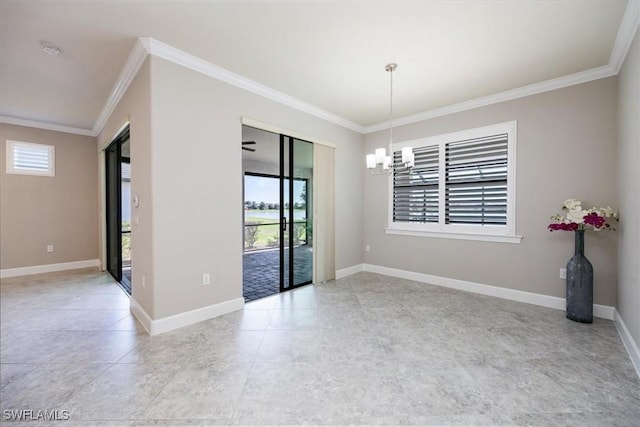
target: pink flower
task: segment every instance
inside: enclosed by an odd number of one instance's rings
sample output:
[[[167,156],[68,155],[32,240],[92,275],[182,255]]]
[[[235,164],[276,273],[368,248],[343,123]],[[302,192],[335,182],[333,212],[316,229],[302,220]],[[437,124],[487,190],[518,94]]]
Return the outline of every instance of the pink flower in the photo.
[[[576,223],[570,222],[572,223],[554,223],[549,225],[548,227],[550,231],[574,231],[578,229],[579,225]]]
[[[591,225],[595,228],[597,229],[602,228],[605,224],[606,222],[604,218],[596,213],[595,211],[584,216],[584,223],[587,224]]]

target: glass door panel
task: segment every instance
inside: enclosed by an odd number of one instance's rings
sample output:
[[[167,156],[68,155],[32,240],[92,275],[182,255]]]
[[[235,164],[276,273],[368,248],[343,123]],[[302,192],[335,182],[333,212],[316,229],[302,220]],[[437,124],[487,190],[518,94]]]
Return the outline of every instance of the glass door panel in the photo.
[[[122,245],[121,224],[121,148],[120,141],[114,141],[105,151],[106,191],[106,225],[107,243],[106,247],[107,269],[119,283],[122,279],[122,258],[121,249]]]
[[[280,135],[244,126],[242,132],[242,152],[244,179],[244,225],[243,282],[243,295],[246,301],[252,301],[281,292],[281,244],[282,224],[280,178]]]
[[[280,207],[281,219],[280,252],[281,268],[280,273],[281,281],[280,285],[281,291],[289,289],[292,283],[291,276],[292,258],[290,248],[291,244],[292,214],[291,199],[292,193],[289,179],[293,165],[291,161],[291,138],[284,135],[280,135]]]
[[[312,190],[313,176],[313,144],[302,140],[293,139],[293,168],[291,192],[291,204],[293,212],[293,224],[290,237],[291,243],[293,270],[293,286],[311,283],[313,276],[313,232],[312,228],[313,222]]]

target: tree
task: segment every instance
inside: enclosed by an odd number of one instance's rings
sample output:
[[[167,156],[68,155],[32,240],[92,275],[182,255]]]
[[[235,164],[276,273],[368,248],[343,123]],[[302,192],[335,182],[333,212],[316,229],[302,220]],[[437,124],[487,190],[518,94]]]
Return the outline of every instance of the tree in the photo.
[[[258,206],[259,211],[260,210],[264,210],[266,207],[266,206],[265,202],[260,202]]]

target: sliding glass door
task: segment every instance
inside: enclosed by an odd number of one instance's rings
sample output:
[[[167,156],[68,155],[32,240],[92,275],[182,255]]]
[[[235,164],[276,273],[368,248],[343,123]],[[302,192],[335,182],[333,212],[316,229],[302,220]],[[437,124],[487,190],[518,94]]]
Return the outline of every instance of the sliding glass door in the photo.
[[[243,294],[247,302],[313,282],[312,198],[313,194],[313,143],[244,126],[243,131],[244,219]]]
[[[313,148],[313,144],[280,134],[281,156],[280,169],[281,246],[280,251],[281,268],[280,272],[281,278],[280,283],[281,291],[311,283],[313,275],[312,205]]]
[[[121,146],[120,141],[115,141],[105,150],[106,170],[106,234],[107,269],[119,283],[122,279],[122,260],[121,251],[122,243],[121,224],[122,220],[121,213]]]
[[[131,295],[131,251],[130,192],[131,186],[130,147],[129,131],[127,127],[105,150],[106,206],[106,253],[107,269],[127,293]]]

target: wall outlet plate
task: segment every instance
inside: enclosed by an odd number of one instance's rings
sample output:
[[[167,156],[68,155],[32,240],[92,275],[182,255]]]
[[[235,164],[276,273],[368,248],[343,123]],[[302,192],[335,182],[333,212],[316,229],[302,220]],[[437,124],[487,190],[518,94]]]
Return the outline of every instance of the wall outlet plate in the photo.
[[[566,279],[566,273],[567,275],[566,268],[560,268],[560,272],[559,277],[562,279]]]
[[[204,273],[202,276],[202,285],[210,285],[210,274],[208,273]]]

